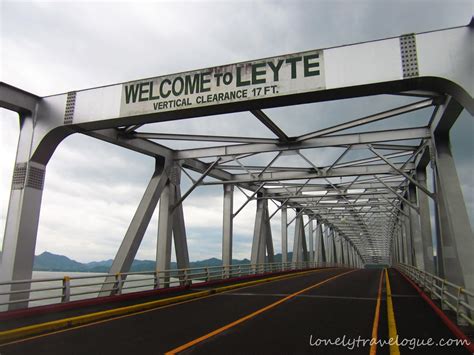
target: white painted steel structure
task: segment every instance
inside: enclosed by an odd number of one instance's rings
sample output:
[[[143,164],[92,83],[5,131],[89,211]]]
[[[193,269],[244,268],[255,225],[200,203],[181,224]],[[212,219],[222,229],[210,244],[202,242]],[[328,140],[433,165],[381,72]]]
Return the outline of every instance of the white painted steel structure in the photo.
[[[474,289],[473,236],[450,147],[449,131],[463,110],[474,114],[473,25],[312,51],[78,91],[41,98],[4,83],[0,84],[0,106],[19,113],[21,127],[9,205],[1,263],[0,282],[31,279],[36,238],[46,167],[57,145],[70,134],[80,133],[156,158],[156,168],[116,255],[109,274],[125,273],[129,270],[156,206],[160,204],[157,252],[157,270],[169,270],[173,238],[179,268],[188,268],[189,260],[182,202],[197,186],[222,184],[224,189],[222,255],[224,266],[230,266],[232,258],[233,220],[246,204],[235,211],[233,204],[234,187],[247,191],[248,201],[257,200],[257,207],[251,257],[252,264],[273,263],[274,240],[269,221],[277,213],[281,213],[283,263],[288,261],[287,226],[295,222],[292,262],[315,261],[350,265],[404,263],[412,265],[470,289]],[[416,99],[405,105],[333,126],[289,137],[262,109],[367,96],[383,95],[405,95]],[[271,131],[275,138],[255,137],[192,135],[146,131],[146,124],[247,111]],[[384,130],[366,130],[366,125],[421,110],[429,110],[428,124],[419,127]],[[318,166],[306,152],[327,147],[343,148],[342,153],[326,166]],[[173,150],[154,141],[177,140],[222,143],[194,149]],[[1,286],[1,293],[11,301],[28,298],[29,284],[10,284]],[[436,205],[438,264],[434,265],[429,199]],[[181,173],[196,172],[202,174],[185,194],[181,190]],[[264,153],[274,154],[266,164],[254,165],[245,163],[245,158],[258,156]],[[290,153],[304,163],[297,166],[281,166],[277,161]],[[427,189],[426,170],[430,162],[435,176],[435,192]],[[365,159],[345,159],[356,149],[368,153]],[[101,295],[113,293],[108,278],[101,291]],[[295,209],[296,217],[288,222],[287,209]],[[275,203],[278,207],[276,213],[270,214],[268,204]],[[170,276],[164,276],[159,284],[168,285]],[[25,302],[15,302],[12,307],[25,307]],[[229,88],[223,83],[227,76]]]

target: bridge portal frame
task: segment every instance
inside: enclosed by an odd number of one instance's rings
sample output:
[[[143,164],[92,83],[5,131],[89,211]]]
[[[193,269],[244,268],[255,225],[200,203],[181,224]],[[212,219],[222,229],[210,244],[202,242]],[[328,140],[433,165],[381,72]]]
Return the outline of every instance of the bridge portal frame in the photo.
[[[473,22],[467,26],[318,50],[325,60],[320,63],[324,87],[208,105],[199,105],[160,112],[132,112],[123,110],[124,90],[126,83],[44,97],[40,97],[5,84],[0,84],[0,107],[17,112],[20,119],[20,133],[2,251],[0,281],[31,279],[46,167],[57,146],[70,134],[80,133],[156,158],[156,168],[117,254],[110,272],[123,272],[129,269],[154,209],[160,203],[157,268],[169,266],[172,235],[175,241],[178,264],[185,267],[189,264],[182,202],[197,185],[223,184],[224,190],[223,261],[230,263],[232,259],[233,186],[251,191],[258,204],[252,253],[252,262],[265,260],[265,248],[271,260],[273,251],[268,200],[279,202],[282,215],[282,250],[286,261],[288,223],[286,217],[288,208],[296,209],[294,261],[307,258],[303,216],[317,220],[318,259],[335,262],[341,259],[357,266],[369,261],[386,262],[391,259],[419,265],[429,271],[433,263],[427,197],[435,200],[437,215],[438,273],[458,284],[472,289],[474,285],[474,268],[469,251],[474,249],[474,240],[450,148],[449,131],[464,108],[474,115],[472,59]],[[288,137],[262,110],[268,108],[383,94],[422,97],[421,101],[296,137]],[[152,133],[136,131],[148,123],[169,121],[248,110],[275,135],[274,139]],[[345,130],[433,106],[433,116],[428,127],[342,134]],[[342,147],[346,149],[329,167],[318,167],[300,151],[319,147]],[[168,139],[196,141],[221,141],[233,144],[219,147],[173,150],[156,143],[152,139]],[[281,154],[292,150],[309,164],[305,168],[272,167]],[[263,152],[277,152],[275,158],[265,166],[245,166],[239,162],[239,158]],[[179,175],[184,168],[203,174],[189,191],[181,196]],[[375,154],[373,158],[342,163],[345,153],[353,149],[366,149]],[[343,213],[338,204],[320,203],[330,197],[308,197],[305,192],[330,191],[344,201]],[[11,285],[11,302],[26,297],[29,284]],[[426,188],[426,168],[429,162],[435,169],[435,193]],[[351,183],[334,184],[330,178],[357,176]],[[361,195],[350,201],[350,187],[364,190]],[[365,203],[361,196],[365,193],[378,200],[376,204]],[[412,146],[395,143],[408,140],[417,140],[422,143]],[[390,160],[402,156],[410,157],[403,164]],[[343,239],[347,242],[350,258],[344,256]],[[286,62],[289,70],[297,67],[294,59]],[[337,221],[339,215],[349,220],[349,226]],[[336,249],[336,234],[340,239],[340,253]],[[205,163],[202,158],[215,158],[215,163]],[[324,180],[325,184],[310,183],[314,179]],[[25,303],[17,302],[11,308],[23,307]],[[206,175],[219,181],[205,182]],[[277,183],[284,188],[268,188]],[[112,292],[105,287],[100,294]],[[229,165],[233,160],[241,167]],[[387,155],[381,150],[394,151]],[[230,173],[237,168],[241,173]],[[302,180],[307,183],[290,183]]]

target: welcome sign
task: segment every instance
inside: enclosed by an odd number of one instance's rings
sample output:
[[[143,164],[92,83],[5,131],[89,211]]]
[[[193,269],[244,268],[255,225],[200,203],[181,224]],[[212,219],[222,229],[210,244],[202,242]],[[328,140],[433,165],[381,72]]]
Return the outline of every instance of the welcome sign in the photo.
[[[258,99],[301,93],[325,89],[323,50],[307,52],[205,69],[130,82],[123,84],[122,90],[120,116],[148,114],[167,111]]]

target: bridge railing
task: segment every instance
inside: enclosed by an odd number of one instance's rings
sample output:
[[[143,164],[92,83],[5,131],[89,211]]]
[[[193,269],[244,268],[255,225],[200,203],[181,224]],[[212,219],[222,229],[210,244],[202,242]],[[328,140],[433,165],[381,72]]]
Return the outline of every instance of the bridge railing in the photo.
[[[5,311],[9,306],[17,304],[26,304],[30,307],[48,304],[63,303],[78,300],[98,297],[103,291],[111,295],[117,295],[134,292],[151,290],[176,286],[184,286],[217,280],[272,273],[321,267],[332,267],[341,265],[326,263],[306,262],[294,263],[290,262],[284,263],[278,262],[276,263],[228,265],[152,271],[146,272],[132,272],[112,274],[101,274],[55,278],[46,278],[27,280],[20,280],[0,282],[0,295],[16,295],[9,301],[0,303],[0,311]],[[3,286],[9,286],[8,288],[13,290],[6,292],[2,291]]]
[[[401,271],[419,286],[433,299],[439,301],[442,309],[446,311],[452,311],[456,314],[456,318],[458,325],[467,326],[467,325],[474,326],[474,321],[473,317],[474,313],[474,292],[473,292],[451,282],[407,264],[397,264],[397,268]]]

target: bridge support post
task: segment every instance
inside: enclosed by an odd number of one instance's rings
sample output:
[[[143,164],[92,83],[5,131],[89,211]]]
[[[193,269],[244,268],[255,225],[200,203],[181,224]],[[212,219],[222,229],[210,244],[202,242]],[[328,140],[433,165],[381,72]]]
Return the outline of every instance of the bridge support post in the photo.
[[[308,260],[307,257],[308,253],[307,252],[307,248],[304,228],[303,215],[299,214],[295,221],[295,225],[294,240],[292,260],[293,263],[300,263]],[[299,213],[298,209],[296,213]]]
[[[173,216],[173,238],[174,242],[177,265],[178,269],[189,268],[189,255],[187,243],[187,239],[184,215],[182,204],[177,206],[173,206],[174,210]],[[180,179],[180,169],[178,168],[176,169],[178,176],[178,181],[176,184],[172,183],[174,187],[175,201],[179,201],[181,198],[181,190],[179,181]]]
[[[352,246],[350,242],[348,240],[346,244],[347,254],[347,263],[348,267],[352,267]]]
[[[404,251],[404,259],[406,264],[412,265],[411,259],[410,257],[411,251],[411,247],[409,239],[409,230],[407,226],[407,217],[403,216],[402,218],[401,225],[402,236]],[[402,204],[402,208],[405,212],[406,211],[406,207]]]
[[[435,154],[437,179],[438,207],[440,210],[441,219],[442,261],[444,272],[444,277],[454,283],[472,290],[474,289],[474,265],[471,254],[474,249],[474,240],[465,204],[450,147],[449,135],[437,136],[435,142]]]
[[[284,264],[288,262],[288,236],[287,215],[287,208],[284,204],[281,208],[281,239],[282,259],[282,263]]]
[[[224,184],[223,187],[224,191],[223,202],[223,228],[222,251],[222,258],[223,266],[225,266],[225,276],[228,277],[230,276],[230,272],[229,268],[232,263],[232,255],[233,233],[233,198],[234,186],[230,184]]]
[[[158,157],[155,164],[155,170],[152,176],[124,237],[109,271],[109,274],[116,274],[129,272],[132,264],[140,245],[162,192],[168,179],[165,172],[165,159]],[[114,289],[114,284],[108,282],[114,282],[115,276],[109,276],[100,291],[99,296],[106,296],[117,293]]]
[[[344,242],[342,236],[339,235],[339,241],[340,259],[340,263],[343,265],[345,265],[346,261],[344,253],[345,253],[344,248]]]
[[[323,263],[325,264],[327,262],[324,238],[321,221],[317,221],[316,234],[317,248],[316,246],[317,258],[317,262],[319,263]]]
[[[440,276],[468,289],[474,290],[474,265],[471,254],[474,247],[474,240],[457,172],[450,145],[450,131],[463,109],[463,108],[453,97],[447,96],[445,102],[439,106],[432,123],[432,158],[431,162],[434,174],[437,210],[436,220],[437,234],[437,246],[438,272]]]
[[[336,239],[336,233],[335,231],[331,229],[332,243],[332,257],[333,263],[338,264],[339,262],[339,257],[337,252]]]
[[[49,160],[57,146],[68,134],[62,131],[49,140],[42,140],[42,132],[35,133],[35,118],[33,114],[20,114],[20,131],[16,155],[6,221],[2,250],[0,254],[0,281],[30,280],[32,276],[42,197],[45,179],[46,167]],[[0,286],[0,293],[18,291],[26,291],[9,295],[0,295],[0,302],[15,302],[7,307],[11,310],[28,307],[28,301],[18,302],[29,298],[30,283],[17,284]],[[42,142],[35,146],[35,139]],[[41,154],[37,153],[41,148]]]
[[[394,241],[396,249],[395,260],[396,258],[396,263],[402,263],[401,245],[400,240],[400,235],[399,231],[398,224],[396,224],[395,229],[396,229],[394,235]]]
[[[332,264],[334,261],[333,248],[331,240],[331,231],[329,227],[325,225],[324,234],[325,234],[326,242],[327,262]]]
[[[418,195],[418,204],[420,211],[420,215],[421,233],[423,253],[424,263],[424,270],[429,273],[435,274],[433,246],[431,227],[429,204],[428,200],[428,196],[424,193],[418,190],[417,197]],[[426,167],[417,169],[416,174],[416,178],[419,184],[426,188],[427,188],[426,177]]]
[[[314,248],[314,236],[313,217],[312,219],[309,215],[308,232],[308,233],[309,261],[311,263],[313,263],[315,259]]]
[[[252,247],[251,258],[251,264],[261,264],[265,263],[265,259],[266,251],[268,251],[268,258],[269,262],[273,262],[274,258],[274,253],[272,237],[268,209],[268,200],[262,198],[257,198],[257,207]],[[260,193],[258,197],[262,196]]]
[[[263,252],[267,251],[268,258],[267,262],[269,263],[273,263],[274,261],[274,250],[272,234],[270,221],[269,217],[270,217],[268,209],[268,200],[265,200],[264,219],[265,223],[264,224],[264,235],[266,246],[266,247]]]
[[[403,248],[402,240],[401,229],[400,225],[397,221],[396,228],[396,235],[395,233],[398,249],[398,255],[397,255],[399,264],[400,263],[404,263]]]
[[[178,269],[189,267],[189,260],[184,221],[184,217],[181,204],[177,206],[174,204],[181,199],[180,186],[180,170],[179,166],[175,165],[169,169],[168,176],[168,180],[162,191],[160,199],[160,203],[158,227],[158,236],[156,258],[156,265],[161,287],[169,287],[170,283],[170,272],[162,273],[166,270],[170,270],[171,262],[171,249],[172,237],[174,237],[177,265]]]
[[[344,244],[344,248],[345,254],[344,253],[345,262],[346,266],[350,266],[349,255],[349,250],[350,246],[349,242],[345,239],[343,239]]]
[[[423,240],[421,234],[421,228],[420,224],[419,215],[413,208],[409,208],[409,212],[410,228],[412,239],[412,244],[414,255],[413,265],[422,270],[425,270],[424,260],[424,256],[425,250],[423,247]],[[416,205],[417,202],[417,192],[415,184],[410,183],[408,187],[408,198],[410,202]],[[420,195],[419,191],[418,195]]]
[[[399,221],[398,224],[398,231],[400,243],[400,250],[402,263],[408,264],[407,253],[407,247],[405,238],[404,223],[401,221]]]

